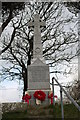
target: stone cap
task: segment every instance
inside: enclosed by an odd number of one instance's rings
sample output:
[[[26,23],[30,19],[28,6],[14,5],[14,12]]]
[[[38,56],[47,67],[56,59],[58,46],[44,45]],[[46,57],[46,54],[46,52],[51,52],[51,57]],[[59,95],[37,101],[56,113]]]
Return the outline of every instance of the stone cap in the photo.
[[[39,58],[38,58],[29,66],[47,66],[49,65],[45,65],[47,64],[45,63]]]

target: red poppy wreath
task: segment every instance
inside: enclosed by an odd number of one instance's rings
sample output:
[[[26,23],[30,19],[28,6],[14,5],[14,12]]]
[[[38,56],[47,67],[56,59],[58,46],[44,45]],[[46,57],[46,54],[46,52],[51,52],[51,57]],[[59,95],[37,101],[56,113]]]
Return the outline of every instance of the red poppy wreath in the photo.
[[[27,100],[31,99],[31,96],[27,94],[23,97],[22,98],[26,103],[27,101]]]
[[[32,95],[37,99],[43,101],[45,100],[46,95],[43,91],[39,90],[38,91],[34,91],[36,92]]]

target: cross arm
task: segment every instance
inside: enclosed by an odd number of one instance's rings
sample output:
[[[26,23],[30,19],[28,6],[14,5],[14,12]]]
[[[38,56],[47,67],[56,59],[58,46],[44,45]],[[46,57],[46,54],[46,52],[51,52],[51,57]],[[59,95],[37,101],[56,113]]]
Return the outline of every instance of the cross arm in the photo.
[[[46,27],[46,25],[45,21],[41,21],[40,24],[41,27]]]
[[[27,26],[28,24],[28,27],[33,27],[34,26],[34,22],[33,21],[29,21],[31,22],[28,22]]]

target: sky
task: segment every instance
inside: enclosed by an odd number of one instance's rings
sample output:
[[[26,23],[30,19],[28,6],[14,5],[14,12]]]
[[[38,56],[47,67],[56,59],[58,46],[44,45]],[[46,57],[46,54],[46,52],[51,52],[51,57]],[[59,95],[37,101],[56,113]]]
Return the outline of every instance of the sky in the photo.
[[[19,88],[20,86],[17,82],[11,81],[12,82],[6,81],[0,85],[0,101],[3,102],[20,102],[22,97],[22,93],[21,95],[22,92]]]
[[[20,102],[22,97],[23,87],[23,82],[19,83],[19,82],[16,81],[18,80],[13,81],[9,81],[5,80],[7,81],[0,82],[0,102]],[[71,64],[73,68],[72,72],[73,72],[70,76],[70,74],[66,76],[67,75],[59,74],[53,74],[55,73],[51,74],[50,75],[50,81],[51,83],[51,79],[53,76],[57,78],[57,79],[62,85],[66,85],[68,81],[69,82],[73,81],[73,79],[78,77],[78,72],[76,72],[75,68],[78,69],[78,63],[77,58],[73,60],[73,64]],[[61,69],[63,72],[65,70],[65,66],[63,65],[59,66],[58,64],[55,68],[55,70]],[[6,62],[2,61],[1,57],[0,60],[0,70],[2,65],[4,66],[8,66],[8,64]],[[55,96],[56,94],[59,98],[60,97],[59,92],[59,87],[55,86]],[[66,26],[66,28],[64,29],[68,30],[70,26]],[[0,44],[0,49],[2,49],[2,44]],[[53,71],[53,68],[51,68],[50,71]],[[67,68],[67,72],[69,70],[68,66]],[[11,33],[11,28],[8,32],[10,31]],[[67,12],[66,16],[68,14]]]

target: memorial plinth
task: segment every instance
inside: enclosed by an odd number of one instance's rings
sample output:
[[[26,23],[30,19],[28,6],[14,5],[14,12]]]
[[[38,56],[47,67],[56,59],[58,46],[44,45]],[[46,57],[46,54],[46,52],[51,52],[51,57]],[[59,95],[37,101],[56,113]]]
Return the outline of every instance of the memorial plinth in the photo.
[[[39,90],[37,89],[41,90],[39,89],[48,90],[50,89],[50,85],[49,81],[50,83],[49,70],[49,66],[44,63],[38,58],[37,58],[34,63],[28,66],[28,90]]]

